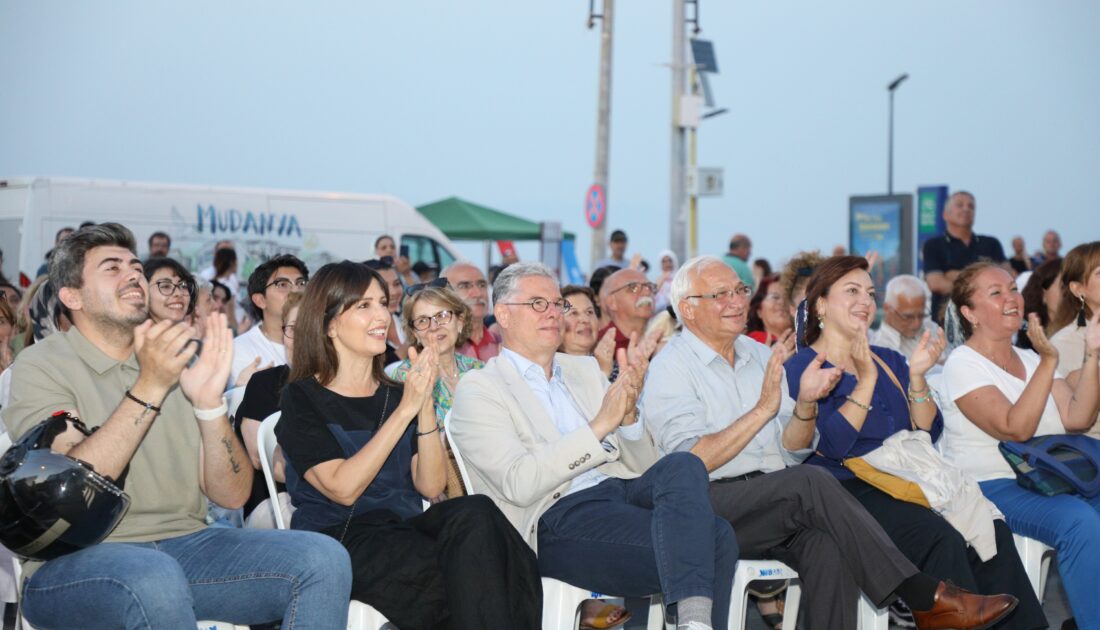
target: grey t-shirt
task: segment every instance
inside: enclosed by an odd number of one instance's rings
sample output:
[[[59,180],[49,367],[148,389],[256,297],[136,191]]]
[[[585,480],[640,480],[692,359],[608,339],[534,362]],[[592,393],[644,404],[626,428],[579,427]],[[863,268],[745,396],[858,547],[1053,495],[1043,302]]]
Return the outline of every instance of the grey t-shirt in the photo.
[[[131,498],[130,510],[107,540],[113,542],[143,542],[177,537],[205,528],[206,503],[199,486],[199,459],[200,437],[192,406],[177,385],[160,405],[162,409],[132,458],[123,489]],[[89,428],[100,426],[111,416],[139,375],[139,367],[135,354],[122,363],[110,357],[89,342],[75,327],[64,333],[56,333],[21,352],[12,368],[11,401],[1,414],[14,440],[59,409],[76,413]]]

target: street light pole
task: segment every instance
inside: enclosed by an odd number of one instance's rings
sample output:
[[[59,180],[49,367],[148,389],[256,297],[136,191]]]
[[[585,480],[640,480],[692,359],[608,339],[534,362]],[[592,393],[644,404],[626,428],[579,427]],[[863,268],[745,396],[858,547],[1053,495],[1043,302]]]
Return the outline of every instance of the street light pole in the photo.
[[[889,94],[889,116],[888,139],[888,194],[893,195],[893,164],[894,142],[894,97],[896,89],[908,78],[908,73],[903,73],[887,86]]]
[[[673,0],[673,35],[671,69],[672,105],[670,169],[670,249],[682,260],[686,260],[687,246],[685,218],[686,212],[686,130],[681,124],[681,109],[685,83],[685,18],[686,4],[685,0]]]
[[[592,228],[591,241],[591,270],[595,271],[595,264],[605,257],[608,196],[609,149],[612,57],[614,0],[603,0],[603,10],[601,15],[596,15],[590,3],[589,29],[593,27],[595,18],[601,18],[601,48],[599,74],[597,136],[593,183],[602,187],[604,191],[605,208],[603,221],[596,227]]]

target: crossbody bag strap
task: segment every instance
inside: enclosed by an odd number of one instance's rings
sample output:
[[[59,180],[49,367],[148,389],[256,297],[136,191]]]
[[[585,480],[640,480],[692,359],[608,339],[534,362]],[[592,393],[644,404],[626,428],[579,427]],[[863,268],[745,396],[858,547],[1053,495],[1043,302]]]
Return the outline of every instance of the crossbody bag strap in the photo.
[[[909,414],[910,423],[913,430],[918,430],[914,420],[908,395],[895,374],[889,366],[876,354],[872,350],[871,356],[878,365],[887,375],[900,392],[906,403]]]

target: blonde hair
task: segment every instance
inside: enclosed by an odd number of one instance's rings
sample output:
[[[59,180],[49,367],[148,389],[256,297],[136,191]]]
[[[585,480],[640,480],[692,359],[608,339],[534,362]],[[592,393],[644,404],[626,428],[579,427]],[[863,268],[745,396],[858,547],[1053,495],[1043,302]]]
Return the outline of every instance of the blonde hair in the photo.
[[[452,312],[453,317],[461,318],[462,322],[455,344],[456,348],[464,345],[469,338],[473,327],[470,308],[450,287],[427,287],[405,298],[402,309],[402,322],[405,332],[405,337],[418,351],[423,349],[422,344],[417,340],[416,331],[413,326],[414,308],[417,303],[425,301],[437,304]]]

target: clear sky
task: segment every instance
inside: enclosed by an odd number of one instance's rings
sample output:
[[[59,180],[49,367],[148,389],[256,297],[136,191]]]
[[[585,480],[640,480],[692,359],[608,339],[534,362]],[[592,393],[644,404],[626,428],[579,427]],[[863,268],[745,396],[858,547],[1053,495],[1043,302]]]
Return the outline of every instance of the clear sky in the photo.
[[[577,234],[583,267],[590,247],[581,204],[593,170],[599,33],[585,28],[587,1],[437,0],[302,2],[191,0],[187,2],[0,0],[0,175],[56,175],[206,184],[392,193],[416,205],[455,195],[537,220],[557,219]],[[721,73],[711,81],[719,103],[731,112],[705,122],[700,134],[699,164],[725,167],[725,196],[701,201],[700,250],[720,254],[734,230],[751,234],[757,254],[777,262],[799,248],[829,248],[846,240],[847,195],[884,192],[886,185],[887,84],[902,71],[912,75],[896,95],[895,190],[908,192],[925,183],[973,190],[978,200],[977,230],[1006,239],[1019,232],[1035,250],[1046,227],[1058,228],[1067,247],[1100,237],[1100,3],[1093,0],[854,0],[838,2],[700,0],[702,35],[714,42]],[[632,247],[652,260],[667,243],[672,0],[617,0],[608,227],[628,230]]]

